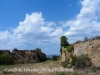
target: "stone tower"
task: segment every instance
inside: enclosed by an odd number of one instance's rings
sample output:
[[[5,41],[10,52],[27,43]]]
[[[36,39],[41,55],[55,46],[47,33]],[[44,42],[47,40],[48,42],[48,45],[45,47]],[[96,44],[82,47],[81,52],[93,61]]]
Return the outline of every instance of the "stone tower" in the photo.
[[[61,58],[62,62],[66,61],[67,60],[71,61],[71,57],[70,57],[72,53],[73,52],[68,52],[66,48],[62,47],[62,53]]]

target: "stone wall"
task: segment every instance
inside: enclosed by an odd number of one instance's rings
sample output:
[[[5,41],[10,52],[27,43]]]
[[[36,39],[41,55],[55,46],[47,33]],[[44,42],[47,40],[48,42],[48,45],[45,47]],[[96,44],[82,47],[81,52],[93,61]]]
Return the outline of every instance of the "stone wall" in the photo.
[[[96,40],[93,40],[82,42],[75,44],[74,45],[74,55],[79,56],[83,54],[88,54],[88,55],[91,59],[94,66],[100,66],[100,40],[98,39],[94,39]]]
[[[62,47],[62,54],[61,56],[62,58],[61,57],[62,61],[63,62],[67,60],[71,61],[70,54],[71,56],[72,52],[68,52],[66,48]]]
[[[72,54],[78,56],[83,55],[84,53],[84,55],[88,54],[88,55],[91,59],[92,62],[94,66],[100,66],[100,39],[96,39],[94,40],[90,40],[77,43],[73,44],[74,48],[73,52],[71,52],[71,53],[66,50],[66,48],[62,47],[62,53],[61,58],[62,56],[62,61],[66,61],[68,58],[71,60],[70,55]]]

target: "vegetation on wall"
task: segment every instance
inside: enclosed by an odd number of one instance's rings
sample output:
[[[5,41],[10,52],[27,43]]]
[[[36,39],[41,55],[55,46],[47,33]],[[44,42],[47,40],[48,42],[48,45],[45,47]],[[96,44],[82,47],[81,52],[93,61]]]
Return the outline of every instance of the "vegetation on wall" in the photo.
[[[74,44],[82,42],[89,41],[97,39],[100,39],[100,36],[99,35],[95,35],[97,36],[91,37],[89,38],[85,36],[83,40],[84,41],[78,40],[74,43]]]
[[[76,55],[72,55],[70,56],[72,60],[71,63],[71,65],[75,66],[76,58],[77,58]]]
[[[75,64],[75,68],[81,68],[93,66],[92,65],[91,59],[87,56],[89,55],[80,55],[82,56],[78,56],[76,59]]]
[[[66,47],[66,49],[69,53],[70,52],[73,50],[73,47],[74,46],[70,45]]]

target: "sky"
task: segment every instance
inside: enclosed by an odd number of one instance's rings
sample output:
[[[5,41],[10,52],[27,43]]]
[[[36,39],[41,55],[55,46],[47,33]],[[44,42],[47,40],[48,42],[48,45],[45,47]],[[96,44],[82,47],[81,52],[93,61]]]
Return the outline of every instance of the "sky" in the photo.
[[[33,50],[37,48],[40,48],[42,51],[43,52],[48,55],[51,54],[60,54],[60,38],[61,36],[65,36],[68,38],[68,42],[72,44],[73,43],[78,40],[83,40],[85,36],[88,37],[92,37],[98,35],[100,35],[100,0],[0,0],[0,48],[1,50],[6,49],[8,49],[12,51],[15,48],[20,49]]]

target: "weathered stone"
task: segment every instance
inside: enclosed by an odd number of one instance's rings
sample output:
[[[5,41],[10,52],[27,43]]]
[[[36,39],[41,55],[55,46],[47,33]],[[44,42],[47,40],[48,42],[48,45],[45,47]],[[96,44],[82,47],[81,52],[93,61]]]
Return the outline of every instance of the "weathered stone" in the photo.
[[[68,57],[71,61],[70,56],[72,54],[78,56],[83,55],[84,53],[84,55],[88,54],[89,58],[90,57],[93,64],[93,66],[100,66],[100,39],[93,39],[95,40],[90,40],[86,41],[73,44],[74,48],[73,52],[74,51],[75,52],[68,53],[70,52],[67,52],[66,48],[62,47],[62,53],[61,58],[62,56],[62,61],[65,61]]]
[[[13,61],[15,64],[28,63],[41,62],[46,60],[46,55],[40,51],[34,50],[13,50],[11,53],[10,50],[0,50],[0,53],[3,54],[7,54],[13,57]]]
[[[75,44],[74,45],[74,55],[79,56],[83,54],[88,54],[88,55],[91,59],[92,62],[94,66],[100,66],[100,40],[98,39],[94,39],[96,40],[91,40],[83,42],[82,42]]]
[[[70,57],[72,53],[73,52],[68,52],[66,48],[62,47],[62,53],[61,58],[63,62],[68,60],[71,61],[71,57]]]

